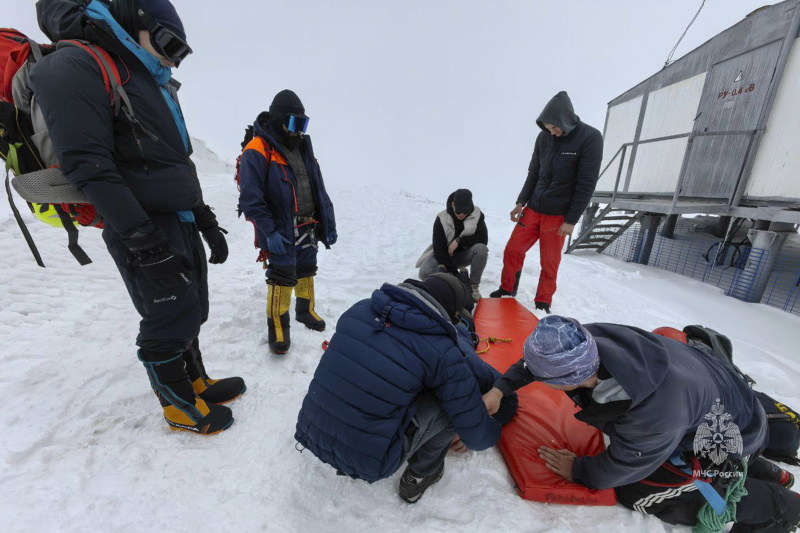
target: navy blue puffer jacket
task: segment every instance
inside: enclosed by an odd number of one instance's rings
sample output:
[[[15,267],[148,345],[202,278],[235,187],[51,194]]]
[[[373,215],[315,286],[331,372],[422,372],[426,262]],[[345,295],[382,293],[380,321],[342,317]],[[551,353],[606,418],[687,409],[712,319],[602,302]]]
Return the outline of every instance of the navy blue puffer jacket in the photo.
[[[334,335],[318,366],[299,414],[296,433],[296,440],[320,459],[350,476],[372,482],[388,477],[399,469],[403,453],[403,437],[418,407],[421,395],[428,390],[434,394],[468,449],[479,451],[491,447],[500,439],[502,417],[511,419],[516,409],[516,397],[493,418],[489,416],[482,400],[482,392],[488,391],[499,374],[477,356],[466,331],[453,326],[427,298],[410,285],[385,285],[370,298],[357,303],[341,316]]]

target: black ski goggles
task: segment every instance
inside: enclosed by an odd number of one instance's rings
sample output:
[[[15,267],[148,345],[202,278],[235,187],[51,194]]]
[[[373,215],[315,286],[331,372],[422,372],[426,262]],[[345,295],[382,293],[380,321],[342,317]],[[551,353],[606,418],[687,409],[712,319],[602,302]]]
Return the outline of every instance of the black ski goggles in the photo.
[[[306,133],[308,125],[310,118],[306,116],[302,115],[291,114],[287,114],[284,120],[284,124],[290,133]]]
[[[140,19],[150,34],[150,41],[155,50],[166,58],[177,67],[192,51],[188,43],[172,30],[154,21],[151,17],[141,10],[138,12]]]

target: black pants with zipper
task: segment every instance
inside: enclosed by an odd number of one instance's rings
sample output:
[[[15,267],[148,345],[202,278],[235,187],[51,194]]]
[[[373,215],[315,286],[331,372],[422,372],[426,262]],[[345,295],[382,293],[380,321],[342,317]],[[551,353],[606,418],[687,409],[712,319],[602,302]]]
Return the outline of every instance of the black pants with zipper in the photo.
[[[201,325],[207,320],[209,311],[206,254],[199,231],[193,222],[181,222],[176,213],[148,213],[154,225],[161,229],[167,237],[171,246],[188,258],[192,264],[191,284],[173,288],[154,288],[140,271],[131,264],[131,255],[118,233],[109,228],[104,229],[103,237],[109,251],[122,277],[132,301],[141,318],[136,344],[145,351],[171,356],[188,350],[199,334]]]

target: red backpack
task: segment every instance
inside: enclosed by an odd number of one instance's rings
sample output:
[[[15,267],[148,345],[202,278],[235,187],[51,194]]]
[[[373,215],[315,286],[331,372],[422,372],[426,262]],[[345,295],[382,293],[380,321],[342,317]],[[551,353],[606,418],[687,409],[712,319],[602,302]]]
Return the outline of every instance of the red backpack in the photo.
[[[14,174],[11,185],[26,202],[35,216],[50,225],[62,227],[67,231],[69,242],[68,248],[82,266],[92,262],[78,244],[78,233],[76,223],[83,226],[102,228],[103,224],[94,207],[81,192],[72,187],[58,168],[47,131],[47,127],[37,109],[29,75],[31,67],[45,56],[61,48],[69,46],[85,50],[99,65],[115,118],[122,110],[129,119],[133,118],[120,74],[110,55],[95,45],[83,41],[67,40],[47,45],[38,44],[17,30],[0,28],[0,156],[6,163],[5,187],[13,214],[39,266],[45,266],[39,253],[13,201],[9,181],[9,172]]]

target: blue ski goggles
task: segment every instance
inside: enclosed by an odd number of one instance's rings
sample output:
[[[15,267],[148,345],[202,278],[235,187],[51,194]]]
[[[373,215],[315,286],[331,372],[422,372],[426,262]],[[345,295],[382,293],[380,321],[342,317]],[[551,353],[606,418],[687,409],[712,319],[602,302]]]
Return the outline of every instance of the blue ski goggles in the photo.
[[[306,133],[309,121],[309,117],[303,115],[287,114],[284,120],[284,124],[290,133]]]

